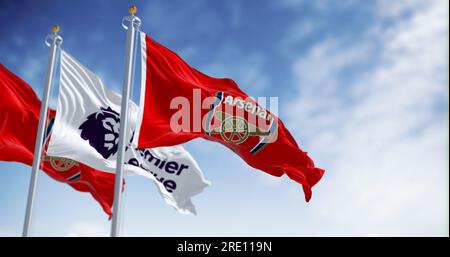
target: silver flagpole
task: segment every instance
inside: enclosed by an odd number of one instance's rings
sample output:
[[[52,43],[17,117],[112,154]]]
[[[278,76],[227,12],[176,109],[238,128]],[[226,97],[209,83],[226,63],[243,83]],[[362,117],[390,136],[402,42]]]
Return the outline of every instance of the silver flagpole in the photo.
[[[55,63],[57,51],[63,40],[58,34],[59,30],[59,26],[56,25],[52,27],[53,34],[47,36],[45,42],[50,48],[47,70],[42,102],[40,112],[38,128],[35,144],[34,156],[32,169],[32,173],[29,188],[23,232],[22,236],[27,237],[31,235],[31,231],[33,208],[39,170],[42,156],[43,144],[45,129],[48,105],[52,86]]]
[[[127,40],[125,56],[125,67],[121,107],[119,140],[118,149],[117,164],[115,176],[114,199],[111,232],[111,237],[116,237],[121,236],[121,204],[122,196],[123,172],[126,142],[126,138],[128,127],[128,114],[129,100],[133,79],[133,65],[136,36],[136,31],[138,31],[141,23],[140,19],[135,14],[137,10],[136,6],[132,6],[128,9],[131,16],[124,17],[122,21],[122,25],[127,31]],[[129,22],[129,25],[124,24],[125,20]]]

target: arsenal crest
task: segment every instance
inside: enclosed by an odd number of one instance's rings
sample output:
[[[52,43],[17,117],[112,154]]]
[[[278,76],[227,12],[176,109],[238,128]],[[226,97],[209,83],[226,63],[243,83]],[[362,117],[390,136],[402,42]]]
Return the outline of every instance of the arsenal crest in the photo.
[[[216,101],[211,105],[209,113],[208,112],[205,126],[207,135],[220,135],[221,139],[229,143],[240,144],[244,142],[250,137],[257,137],[260,139],[256,145],[252,148],[251,153],[255,154],[262,150],[266,144],[276,140],[277,123],[266,110],[255,103],[238,98],[234,98],[230,95],[224,97],[224,92],[218,92],[216,95]],[[235,111],[241,109],[241,112]]]

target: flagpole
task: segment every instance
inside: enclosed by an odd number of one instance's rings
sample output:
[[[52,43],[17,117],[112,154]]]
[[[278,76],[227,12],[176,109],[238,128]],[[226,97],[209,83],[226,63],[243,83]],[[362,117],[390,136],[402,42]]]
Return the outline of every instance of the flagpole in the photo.
[[[135,14],[137,10],[136,6],[132,6],[128,9],[131,16],[124,17],[122,21],[122,25],[127,31],[127,41],[125,55],[125,67],[121,106],[119,139],[116,171],[115,178],[113,212],[111,228],[111,236],[116,237],[121,236],[121,219],[122,191],[123,179],[124,175],[123,172],[127,132],[128,128],[128,114],[129,100],[133,79],[133,63],[135,51],[136,32],[138,31],[141,24],[140,19]],[[129,26],[125,25],[124,21],[129,21]]]
[[[48,106],[52,85],[57,51],[63,40],[58,34],[60,26],[56,25],[52,27],[53,34],[47,35],[45,42],[50,48],[47,70],[42,102],[40,112],[38,128],[35,144],[33,163],[28,195],[25,217],[22,236],[27,237],[31,235],[31,231],[33,208],[38,176],[42,155],[44,135],[47,115]]]

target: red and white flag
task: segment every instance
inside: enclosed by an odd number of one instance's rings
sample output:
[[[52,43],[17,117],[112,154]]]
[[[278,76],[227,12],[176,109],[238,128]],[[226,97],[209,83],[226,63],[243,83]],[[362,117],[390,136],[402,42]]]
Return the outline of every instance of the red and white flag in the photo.
[[[142,66],[142,72],[141,99],[138,123],[137,143],[139,148],[148,148],[177,145],[198,137],[221,143],[236,153],[251,166],[275,176],[286,174],[292,179],[302,185],[307,202],[311,197],[311,189],[322,177],[324,170],[316,167],[312,159],[299,148],[295,140],[278,117],[264,108],[241,90],[233,80],[226,78],[212,78],[191,67],[176,54],[145,34],[141,32]]]
[[[0,64],[0,161],[18,162],[31,166],[33,161],[34,148],[39,120],[41,102],[36,95],[32,88],[24,81]],[[47,175],[60,182],[65,183],[77,190],[83,192],[89,192],[100,204],[105,212],[110,216],[113,199],[115,175],[99,171],[83,164],[66,158],[47,156],[44,149],[43,159],[40,168],[45,171]],[[55,110],[50,110],[47,124],[45,142],[48,142],[55,115]]]
[[[50,141],[47,149],[48,155],[68,158],[105,172],[114,173],[116,170],[121,117],[120,112],[121,96],[108,89],[98,76],[65,51],[61,50],[61,61],[60,84],[57,111]],[[164,200],[178,211],[182,213],[197,213],[191,198],[201,192],[210,184],[204,177],[200,168],[195,160],[184,147],[180,145],[168,147],[150,148],[142,148],[138,149],[131,144],[135,128],[138,109],[134,102],[130,101],[127,137],[127,144],[125,152],[124,167],[125,175],[137,175],[145,177],[153,181]]]

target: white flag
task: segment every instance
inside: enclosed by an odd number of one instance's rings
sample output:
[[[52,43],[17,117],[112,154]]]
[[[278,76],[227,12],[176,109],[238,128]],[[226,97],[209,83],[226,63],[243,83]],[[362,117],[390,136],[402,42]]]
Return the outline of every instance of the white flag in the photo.
[[[114,173],[116,169],[120,120],[121,96],[107,89],[100,78],[86,68],[75,59],[64,51],[61,51],[61,67],[59,97],[55,120],[47,152],[48,155],[69,158],[85,164],[99,170]],[[130,100],[129,117],[129,131],[127,131],[127,144],[125,156],[125,168],[126,174],[142,175],[153,180],[167,203],[184,213],[195,213],[195,208],[190,198],[199,193],[210,183],[205,180],[199,167],[194,159],[181,145],[169,147],[161,147],[149,149],[138,149],[132,144],[136,123],[138,107]]]

